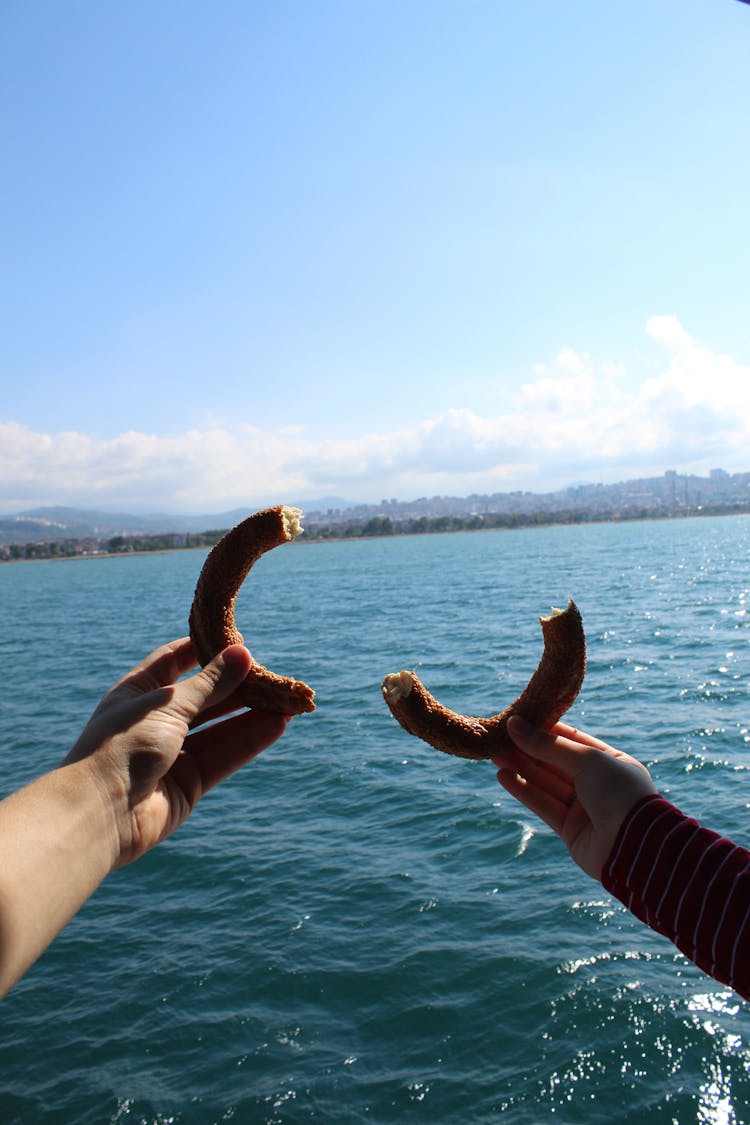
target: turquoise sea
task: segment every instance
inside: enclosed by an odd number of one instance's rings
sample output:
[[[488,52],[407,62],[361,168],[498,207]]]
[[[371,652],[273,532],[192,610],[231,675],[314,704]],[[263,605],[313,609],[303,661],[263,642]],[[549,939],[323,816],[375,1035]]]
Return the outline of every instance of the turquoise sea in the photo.
[[[447,704],[477,714],[499,710],[524,686],[542,651],[538,615],[575,597],[590,641],[587,679],[571,719],[648,762],[662,790],[681,807],[744,844],[750,843],[750,519],[730,517],[284,546],[261,559],[242,592],[236,617],[256,658],[317,688],[318,711],[294,720],[282,740],[204,801],[190,821],[160,849],[110,878],[0,1007],[0,1122],[81,1125],[398,1122],[726,1123],[750,1122],[750,1006],[691,966],[666,940],[648,931],[571,863],[558,839],[499,789],[492,765],[451,759],[412,739],[393,723],[379,693],[383,674],[412,666]],[[203,553],[186,553],[1,565],[0,792],[5,793],[60,761],[104,689],[151,648],[183,633]]]

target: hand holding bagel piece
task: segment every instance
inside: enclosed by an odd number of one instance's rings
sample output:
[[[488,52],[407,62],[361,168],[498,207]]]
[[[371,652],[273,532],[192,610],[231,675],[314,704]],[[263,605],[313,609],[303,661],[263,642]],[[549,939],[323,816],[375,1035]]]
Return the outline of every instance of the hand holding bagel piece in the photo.
[[[208,554],[198,580],[189,619],[190,637],[203,667],[228,645],[243,643],[243,638],[236,626],[234,608],[239,590],[253,565],[267,551],[294,538],[302,532],[301,509],[280,505],[255,513],[227,532]],[[253,665],[237,692],[246,706],[270,712],[294,715],[315,710],[313,690],[304,682],[277,675],[254,660]]]
[[[539,665],[521,695],[502,712],[488,718],[477,718],[457,713],[445,707],[428,692],[414,672],[406,670],[386,676],[382,684],[383,696],[394,717],[404,729],[439,750],[460,757],[477,760],[489,759],[500,751],[514,749],[515,745],[507,733],[507,721],[513,714],[521,716],[534,726],[548,730],[558,721],[576,699],[585,675],[586,647],[581,615],[571,599],[565,610],[553,609],[549,617],[539,617],[545,644]]]

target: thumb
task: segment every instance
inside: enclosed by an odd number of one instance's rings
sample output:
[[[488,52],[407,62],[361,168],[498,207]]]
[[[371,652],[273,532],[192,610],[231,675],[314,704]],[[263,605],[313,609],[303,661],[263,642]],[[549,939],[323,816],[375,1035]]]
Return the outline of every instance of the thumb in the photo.
[[[173,702],[181,711],[189,724],[204,710],[221,703],[230,696],[246,677],[252,664],[252,659],[248,650],[241,645],[232,645],[223,650],[198,673],[176,685]]]

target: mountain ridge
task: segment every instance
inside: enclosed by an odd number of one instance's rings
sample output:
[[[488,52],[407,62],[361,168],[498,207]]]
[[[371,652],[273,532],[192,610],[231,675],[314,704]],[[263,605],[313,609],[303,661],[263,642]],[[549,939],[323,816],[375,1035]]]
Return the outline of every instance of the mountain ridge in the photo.
[[[232,526],[246,517],[252,509],[245,507],[214,513],[190,515],[160,512],[142,514],[101,510],[59,505],[38,507],[0,516],[0,544],[7,545],[32,541],[52,541],[72,538],[79,539],[103,536],[149,534],[188,534]],[[313,503],[344,510],[348,507],[347,501],[334,497],[327,497]],[[310,505],[296,504],[304,509]]]

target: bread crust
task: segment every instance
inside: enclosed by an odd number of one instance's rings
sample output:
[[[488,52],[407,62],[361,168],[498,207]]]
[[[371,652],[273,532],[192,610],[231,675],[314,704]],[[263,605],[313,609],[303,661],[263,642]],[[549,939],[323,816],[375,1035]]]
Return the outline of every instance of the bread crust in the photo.
[[[281,544],[292,540],[302,529],[299,523],[301,510],[283,505],[279,505],[254,513],[229,531],[216,544],[206,558],[198,580],[189,618],[190,636],[202,667],[229,645],[245,643],[235,623],[235,602],[240,589],[255,562],[268,551]],[[254,660],[250,672],[237,691],[246,706],[289,715],[294,715],[315,710],[314,692],[306,683],[287,677],[279,676]]]
[[[507,732],[507,721],[513,715],[519,715],[535,726],[549,730],[570,707],[579,693],[586,669],[586,643],[580,612],[571,598],[566,609],[540,618],[544,642],[544,650],[538,666],[521,695],[505,710],[488,718],[478,718],[457,713],[444,706],[427,690],[413,671],[404,671],[386,676],[382,684],[383,696],[394,717],[405,730],[437,749],[455,756],[476,760],[488,759],[500,752],[515,748]]]

